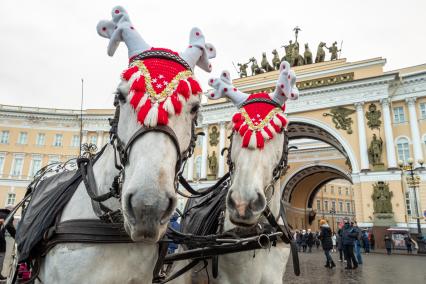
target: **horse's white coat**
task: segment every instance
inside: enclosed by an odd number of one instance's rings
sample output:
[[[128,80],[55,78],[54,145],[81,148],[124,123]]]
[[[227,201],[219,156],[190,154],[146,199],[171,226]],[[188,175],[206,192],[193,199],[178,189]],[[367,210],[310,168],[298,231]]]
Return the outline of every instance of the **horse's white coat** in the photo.
[[[135,225],[129,224],[127,217],[129,209],[125,203],[125,196],[131,192],[136,200],[132,205],[136,206],[163,206],[160,202],[169,198],[175,199],[174,183],[175,167],[177,157],[176,150],[169,137],[161,133],[148,133],[135,142],[130,153],[122,195],[122,205],[116,200],[105,203],[113,209],[123,208],[126,230],[135,242],[131,244],[60,244],[56,246],[43,258],[41,267],[40,276],[42,283],[80,283],[151,283],[153,270],[158,256],[158,246],[156,242],[164,234],[167,224],[153,223],[153,219],[158,220],[162,217],[150,213],[146,216],[139,216]],[[176,132],[182,152],[189,145],[191,130],[191,121],[194,115],[190,110],[199,103],[199,96],[193,96],[184,104],[181,115],[170,117],[169,126]],[[94,215],[90,199],[82,182],[63,211],[61,220],[82,219],[91,219],[98,218]],[[114,151],[112,146],[108,145],[103,154],[93,167],[99,194],[109,190],[114,177],[117,173],[114,164]],[[137,121],[135,112],[128,103],[121,103],[120,119],[118,131],[120,138],[126,143],[135,131],[141,126]],[[120,90],[126,92],[128,86],[119,85]],[[147,231],[152,235],[156,236],[150,239],[144,235]]]

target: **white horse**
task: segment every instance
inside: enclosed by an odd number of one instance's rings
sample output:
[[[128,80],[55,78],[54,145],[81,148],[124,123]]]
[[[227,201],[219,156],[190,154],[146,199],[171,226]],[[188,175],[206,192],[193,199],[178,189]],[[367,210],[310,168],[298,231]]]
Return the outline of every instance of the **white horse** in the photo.
[[[168,221],[175,208],[176,203],[175,182],[175,167],[178,158],[177,149],[169,135],[159,132],[149,132],[135,140],[128,155],[128,162],[124,167],[125,177],[122,189],[121,201],[111,200],[104,203],[112,209],[122,209],[126,231],[134,242],[119,244],[84,244],[78,243],[58,244],[43,258],[39,277],[42,283],[151,283],[158,254],[158,240],[164,235]],[[197,114],[200,102],[200,90],[196,90],[194,80],[188,81],[192,78],[179,77],[176,83],[184,82],[175,93],[177,100],[170,102],[170,96],[177,88],[167,89],[163,98],[157,101],[148,91],[142,93],[138,103],[135,98],[142,79],[151,84],[142,70],[134,68],[141,62],[133,64],[133,71],[129,69],[122,76],[122,80],[118,87],[120,102],[120,111],[118,129],[118,137],[126,144],[129,140],[142,126],[155,127],[162,120],[160,111],[166,110],[167,125],[174,133],[182,151],[188,148],[191,140],[191,123]],[[97,28],[100,35],[109,38],[108,54],[112,56],[121,40],[128,46],[130,60],[145,51],[153,50],[134,29],[125,10],[118,5],[112,9],[112,21],[101,21]],[[215,57],[215,51],[213,46],[204,42],[204,36],[199,29],[195,28],[191,31],[189,47],[177,56],[189,65],[190,76],[196,65],[207,71],[211,70],[209,59]],[[118,171],[115,166],[115,153],[112,145],[108,145],[93,167],[97,188],[97,194],[107,193]],[[89,197],[82,182],[62,212],[61,221],[77,219],[96,219]],[[143,101],[148,104],[150,99],[151,109],[145,109],[145,118],[141,118],[143,110]],[[184,97],[185,89],[189,96]]]
[[[227,97],[241,110],[233,117],[234,133],[232,137],[231,158],[234,166],[231,183],[226,200],[225,222],[224,227],[225,231],[240,227],[248,227],[255,226],[259,221],[268,223],[262,215],[267,203],[274,216],[278,217],[280,210],[280,182],[279,178],[273,183],[273,170],[278,164],[283,154],[284,133],[282,129],[286,127],[287,121],[280,107],[284,105],[287,98],[298,99],[298,91],[295,85],[296,76],[287,62],[283,62],[280,67],[281,72],[274,93],[250,95],[242,93],[232,86],[229,72],[224,71],[219,79],[210,79],[209,84],[215,89],[206,95],[211,99]],[[282,283],[290,248],[282,242],[278,242],[276,246],[270,248],[223,255],[219,256],[219,271],[217,279],[211,279],[212,272],[209,279],[214,283],[226,284],[247,283]],[[267,106],[263,104],[256,103],[242,107],[245,102],[256,98],[273,100],[277,106]],[[186,275],[186,277],[175,282],[182,282],[191,283],[190,275]],[[271,190],[269,186],[272,182],[275,190]],[[275,117],[266,115],[270,113],[275,113]]]

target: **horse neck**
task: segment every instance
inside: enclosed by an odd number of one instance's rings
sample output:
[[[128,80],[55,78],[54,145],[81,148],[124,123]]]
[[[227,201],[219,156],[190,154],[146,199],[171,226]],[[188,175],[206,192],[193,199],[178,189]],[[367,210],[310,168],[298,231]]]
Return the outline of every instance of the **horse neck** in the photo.
[[[96,196],[107,192],[112,184],[114,177],[118,174],[118,170],[115,167],[114,157],[115,153],[112,145],[108,144],[102,154],[93,166],[93,170],[96,183]],[[76,219],[96,219],[97,217],[94,212],[92,207],[91,200],[87,192],[83,182],[81,182],[73,196],[64,209],[62,214],[61,221]],[[116,199],[104,202],[109,208],[114,209],[119,208],[120,204]]]

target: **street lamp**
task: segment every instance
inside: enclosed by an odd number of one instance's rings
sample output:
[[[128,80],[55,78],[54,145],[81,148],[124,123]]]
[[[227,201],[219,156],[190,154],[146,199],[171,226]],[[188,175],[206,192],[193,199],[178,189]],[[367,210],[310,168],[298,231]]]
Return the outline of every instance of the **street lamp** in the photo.
[[[417,197],[416,189],[420,182],[420,176],[415,173],[416,169],[414,167],[414,161],[411,157],[407,159],[407,164],[400,160],[398,164],[402,172],[408,172],[408,176],[406,177],[407,185],[413,189],[416,215],[415,219],[417,219],[417,231],[418,229],[417,239],[419,248],[418,253],[426,253],[426,244],[423,238],[421,228],[420,220],[421,218],[419,212]],[[420,165],[422,169],[424,162],[422,158],[417,161]]]
[[[329,213],[330,213],[332,217],[333,231],[334,232],[335,232],[335,228],[334,215],[336,214],[336,210],[334,208],[330,210]]]

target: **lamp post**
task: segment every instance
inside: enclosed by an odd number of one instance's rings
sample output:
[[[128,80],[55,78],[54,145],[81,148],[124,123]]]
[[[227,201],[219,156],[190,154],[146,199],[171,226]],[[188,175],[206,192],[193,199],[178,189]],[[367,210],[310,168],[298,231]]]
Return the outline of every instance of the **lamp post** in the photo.
[[[417,253],[426,253],[426,243],[423,238],[422,234],[420,221],[421,217],[419,213],[416,188],[420,185],[420,176],[416,174],[416,170],[414,167],[414,162],[412,158],[408,158],[406,164],[400,160],[398,164],[402,172],[406,172],[408,175],[406,179],[408,186],[412,188],[414,196],[415,213],[417,222],[417,232],[418,230],[417,239],[419,248]],[[420,158],[418,161],[422,169],[423,167],[424,161]]]
[[[334,215],[336,214],[336,210],[333,208],[328,212],[330,213],[332,217],[333,231],[334,232],[335,232],[335,228]]]

